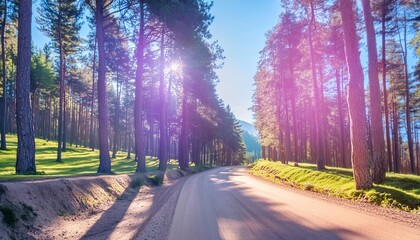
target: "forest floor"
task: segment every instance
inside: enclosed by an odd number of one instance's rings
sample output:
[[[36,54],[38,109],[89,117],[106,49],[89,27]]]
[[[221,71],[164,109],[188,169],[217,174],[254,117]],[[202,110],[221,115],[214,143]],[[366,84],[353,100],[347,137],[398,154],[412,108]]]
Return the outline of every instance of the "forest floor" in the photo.
[[[361,202],[366,202],[387,207],[395,208],[420,214],[420,176],[404,174],[387,173],[385,181],[380,184],[374,184],[373,188],[364,191],[355,189],[352,169],[327,167],[325,171],[318,171],[315,164],[299,163],[299,166],[294,166],[294,163],[284,164],[265,160],[261,160],[251,165],[250,173],[276,183],[289,185],[298,188],[309,191],[318,192],[325,194]]]
[[[16,175],[15,170],[17,139],[17,135],[7,135],[7,150],[0,150],[0,181],[24,180],[52,178],[68,176],[95,176],[99,165],[99,152],[97,149],[93,151],[88,148],[67,145],[67,151],[62,153],[62,162],[56,162],[57,154],[57,142],[35,138],[36,150],[36,160],[37,174],[33,175]],[[127,159],[127,152],[118,152],[115,159],[111,159],[112,171],[116,174],[129,174],[135,172],[136,162],[131,159]],[[158,166],[158,159],[150,157],[146,157],[147,171],[156,171]],[[168,165],[168,170],[172,170],[177,169],[178,165],[176,161],[171,161]]]

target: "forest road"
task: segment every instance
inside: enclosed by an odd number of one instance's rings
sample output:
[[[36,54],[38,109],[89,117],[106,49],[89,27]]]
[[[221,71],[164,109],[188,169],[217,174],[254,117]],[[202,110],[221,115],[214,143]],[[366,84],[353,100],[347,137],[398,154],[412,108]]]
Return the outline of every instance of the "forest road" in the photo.
[[[413,240],[420,239],[420,229],[403,224],[382,216],[362,211],[337,201],[330,201],[305,194],[293,189],[274,185],[249,175],[245,167],[223,167],[207,171],[191,176],[185,183],[181,191],[177,202],[173,219],[168,238],[172,240],[205,239],[242,239],[380,239],[396,239]]]

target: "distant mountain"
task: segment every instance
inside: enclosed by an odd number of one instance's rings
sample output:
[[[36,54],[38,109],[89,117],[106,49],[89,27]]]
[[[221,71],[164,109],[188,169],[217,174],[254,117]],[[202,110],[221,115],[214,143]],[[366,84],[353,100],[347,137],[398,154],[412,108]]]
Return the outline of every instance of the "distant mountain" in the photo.
[[[255,160],[261,157],[261,145],[259,144],[259,140],[258,133],[253,124],[243,121],[239,120],[239,121],[241,125],[242,132],[243,130],[242,136],[244,143],[246,146],[246,150],[251,157],[252,155],[252,159]]]
[[[253,124],[250,123],[245,121],[239,120],[240,125],[241,123],[241,128],[244,132],[248,132],[249,134],[258,138],[259,138],[258,133],[258,132],[255,128]]]

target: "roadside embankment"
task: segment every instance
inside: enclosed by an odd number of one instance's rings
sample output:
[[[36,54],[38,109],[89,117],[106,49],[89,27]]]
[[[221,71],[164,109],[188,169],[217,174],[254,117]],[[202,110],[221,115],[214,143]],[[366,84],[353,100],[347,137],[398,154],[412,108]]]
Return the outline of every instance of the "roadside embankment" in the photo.
[[[164,173],[157,171],[143,174],[119,175],[109,175],[52,179],[32,181],[12,182],[0,182],[0,239],[49,239],[71,237],[82,238],[96,233],[114,228],[118,221],[122,221],[129,205],[136,199],[146,208],[141,210],[142,214],[151,214],[145,203],[153,199],[159,191],[153,191],[153,187],[163,185],[168,186],[176,180],[195,171],[202,170],[197,168],[188,172],[173,170]],[[106,217],[100,217],[108,214],[109,210],[116,213]],[[121,212],[121,219],[112,219]],[[100,228],[96,227],[99,219],[102,219]],[[83,221],[76,227],[72,226],[78,221]],[[143,216],[146,221],[148,216]],[[132,219],[130,223],[136,221]]]

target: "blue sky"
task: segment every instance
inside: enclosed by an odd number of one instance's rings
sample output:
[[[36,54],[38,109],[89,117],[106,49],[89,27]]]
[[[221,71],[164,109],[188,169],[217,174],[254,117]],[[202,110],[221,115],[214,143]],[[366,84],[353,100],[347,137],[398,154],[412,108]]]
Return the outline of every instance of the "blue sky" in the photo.
[[[277,23],[281,9],[279,0],[214,0],[214,5],[211,12],[215,18],[213,23],[210,28],[213,38],[218,41],[222,48],[224,49],[225,63],[223,68],[217,71],[220,81],[217,87],[218,94],[223,99],[225,103],[230,105],[231,109],[238,119],[244,120],[249,122],[253,122],[252,111],[248,109],[252,106],[252,96],[254,89],[253,84],[254,82],[253,78],[256,72],[259,58],[259,52],[263,49],[265,42],[265,33],[273,27]]]

